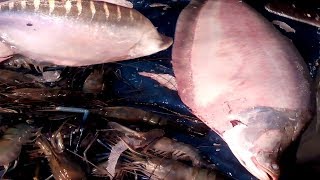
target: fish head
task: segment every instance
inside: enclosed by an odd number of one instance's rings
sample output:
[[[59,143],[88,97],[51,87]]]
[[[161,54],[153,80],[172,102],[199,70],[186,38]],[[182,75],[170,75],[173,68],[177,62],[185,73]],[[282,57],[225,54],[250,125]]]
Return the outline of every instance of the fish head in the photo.
[[[255,107],[236,114],[230,115],[229,120],[233,127],[222,133],[222,136],[239,162],[251,173],[259,179],[264,180],[274,180],[279,178],[280,170],[279,163],[279,159],[284,149],[288,147],[291,142],[295,140],[306,121],[308,115],[303,113],[291,110],[281,109],[277,109],[269,107]]]
[[[135,44],[130,50],[129,54],[132,58],[145,56],[153,54],[164,50],[168,48],[173,44],[173,40],[172,38],[159,33],[154,29],[151,30],[143,34],[138,43]]]

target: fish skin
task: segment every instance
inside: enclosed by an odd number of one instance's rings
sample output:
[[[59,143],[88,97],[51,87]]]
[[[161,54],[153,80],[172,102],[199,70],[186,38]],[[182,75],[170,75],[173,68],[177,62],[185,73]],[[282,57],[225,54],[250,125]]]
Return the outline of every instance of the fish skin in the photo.
[[[313,95],[310,85],[311,79],[305,62],[291,41],[281,34],[271,23],[242,1],[234,0],[193,0],[181,13],[177,22],[172,55],[173,70],[176,77],[179,95],[182,101],[208,126],[223,138],[235,156],[246,169],[259,179],[265,180],[270,179],[278,179],[280,172],[278,161],[284,149],[288,147],[291,142],[295,140],[310,119],[314,110]]]
[[[109,3],[100,1],[78,0],[18,0],[0,3],[0,41],[0,56],[2,61],[12,54],[20,54],[35,60],[63,66],[83,66],[132,59],[153,54],[166,49],[172,45],[172,38],[159,33],[149,19],[134,9],[116,5]]]

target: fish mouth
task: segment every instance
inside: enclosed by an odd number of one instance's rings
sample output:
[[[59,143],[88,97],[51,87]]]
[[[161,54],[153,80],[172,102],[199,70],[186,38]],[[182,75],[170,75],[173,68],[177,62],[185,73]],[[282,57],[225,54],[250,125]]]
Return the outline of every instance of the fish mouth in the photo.
[[[271,169],[272,168],[275,170],[271,170],[270,168],[267,168],[259,163],[255,157],[252,157],[251,159],[253,163],[254,163],[257,168],[258,169],[262,169],[259,171],[263,171],[265,175],[264,176],[269,178],[266,179],[273,180],[277,180],[279,175],[279,168],[277,164],[275,163],[271,165]]]
[[[243,157],[241,158],[238,157],[242,157],[238,155],[238,154],[234,153],[234,154],[242,165],[253,175],[260,180],[278,180],[279,173],[278,172],[278,166],[277,164],[273,164],[275,170],[271,170],[272,166],[269,167],[271,168],[268,168],[257,161],[256,157],[251,155],[252,156],[241,156]]]

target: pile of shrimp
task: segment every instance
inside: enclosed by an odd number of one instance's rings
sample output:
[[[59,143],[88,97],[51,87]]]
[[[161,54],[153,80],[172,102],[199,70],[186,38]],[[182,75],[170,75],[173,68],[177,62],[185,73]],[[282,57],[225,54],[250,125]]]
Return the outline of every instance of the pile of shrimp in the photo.
[[[0,70],[0,153],[1,179],[62,179],[152,179],[228,179],[227,175],[221,173],[211,162],[205,161],[203,156],[196,147],[173,139],[169,133],[173,131],[196,137],[204,137],[211,129],[199,122],[197,118],[180,114],[160,106],[161,112],[151,111],[155,107],[134,103],[129,100],[116,98],[115,94],[110,91],[113,87],[113,82],[109,79],[122,78],[112,64],[97,65],[84,67],[65,67],[30,65],[22,57],[18,56],[1,65]],[[193,123],[192,127],[183,123],[187,120]]]

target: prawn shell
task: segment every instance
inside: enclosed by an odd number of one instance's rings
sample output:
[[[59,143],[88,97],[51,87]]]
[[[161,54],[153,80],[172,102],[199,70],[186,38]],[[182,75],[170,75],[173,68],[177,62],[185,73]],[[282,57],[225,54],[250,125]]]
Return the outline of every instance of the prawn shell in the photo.
[[[22,145],[26,144],[30,139],[32,137],[36,135],[35,131],[37,130],[35,129],[34,129],[28,125],[24,124],[17,124],[16,126],[8,128],[0,139],[0,147],[2,147],[2,149],[0,149],[0,165],[4,166],[8,166],[12,161],[16,160],[19,156],[21,151]]]

